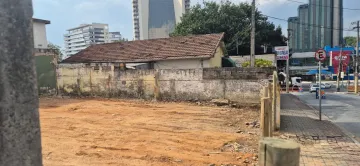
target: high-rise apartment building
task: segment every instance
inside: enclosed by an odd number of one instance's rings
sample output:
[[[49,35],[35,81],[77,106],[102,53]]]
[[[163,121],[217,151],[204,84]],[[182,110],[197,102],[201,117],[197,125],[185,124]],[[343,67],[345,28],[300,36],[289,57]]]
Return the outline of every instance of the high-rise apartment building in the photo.
[[[137,40],[153,39],[158,38],[164,38],[169,37],[169,34],[174,31],[175,25],[181,21],[181,17],[190,7],[190,0],[133,0],[133,13],[134,35],[134,39]]]
[[[342,44],[343,36],[343,0],[334,0],[333,7],[333,11],[332,15],[333,17],[333,28],[334,28],[332,32],[333,32],[333,46],[338,46]]]
[[[122,40],[122,34],[121,36],[120,32],[109,32],[108,38],[109,42],[110,43]]]
[[[297,43],[298,44],[297,40],[299,39],[298,34],[299,33],[295,33],[298,31],[299,25],[299,18],[297,17],[290,17],[288,20],[288,29],[291,30],[287,33],[289,33],[289,42],[288,44],[290,49],[291,47],[292,51],[294,51],[298,49]]]
[[[305,51],[309,50],[309,41],[308,43],[309,37],[309,5],[307,4],[303,4],[298,7],[298,16],[299,20],[298,29],[299,30],[295,31],[298,36],[296,37],[298,37],[296,42],[297,48],[297,49],[293,51]]]
[[[116,40],[120,40],[121,38],[121,34],[118,39],[115,38],[117,33],[120,34],[120,32],[109,32],[109,28],[108,24],[94,23],[90,24],[83,24],[77,27],[69,29],[67,34],[64,35],[65,47],[65,52],[66,56],[70,56],[90,46],[90,45],[97,44],[109,43]]]
[[[340,46],[343,35],[342,31],[343,27],[343,4],[342,0],[309,0],[309,4],[300,5],[298,9],[299,27],[298,25],[297,31],[293,32],[297,34],[295,38],[296,43],[294,47],[294,52],[302,52],[315,51],[326,46]],[[291,29],[291,27],[288,28]]]
[[[335,21],[333,24],[333,10],[334,6],[333,5],[334,1],[339,1],[337,0],[325,0],[327,1],[319,0],[309,0],[309,20],[310,24],[309,26],[310,32],[309,30],[310,38],[310,49],[314,51],[327,45],[332,45],[333,36],[332,31],[333,25],[335,25]]]

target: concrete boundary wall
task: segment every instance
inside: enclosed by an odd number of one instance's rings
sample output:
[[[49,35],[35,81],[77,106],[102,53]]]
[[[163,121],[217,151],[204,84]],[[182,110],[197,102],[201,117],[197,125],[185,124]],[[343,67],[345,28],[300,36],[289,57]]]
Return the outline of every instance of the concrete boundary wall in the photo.
[[[272,68],[216,68],[194,69],[172,69],[150,70],[130,70],[122,71],[111,64],[92,65],[78,64],[60,64],[57,70],[58,88],[60,93],[64,95],[104,96],[109,97],[118,97],[137,98],[152,99],[156,97],[161,100],[179,100],[183,101],[196,100],[208,100],[220,98],[228,99],[233,102],[260,104],[260,99],[262,95],[261,88],[265,86],[273,70]]]

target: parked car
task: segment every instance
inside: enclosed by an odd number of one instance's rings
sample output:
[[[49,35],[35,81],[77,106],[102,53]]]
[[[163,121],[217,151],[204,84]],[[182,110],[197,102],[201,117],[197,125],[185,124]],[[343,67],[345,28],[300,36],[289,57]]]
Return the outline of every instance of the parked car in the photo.
[[[330,89],[332,86],[332,84],[328,83],[324,83],[326,89]]]
[[[319,89],[319,85],[317,84],[311,84],[310,87],[309,93],[310,91],[310,93],[318,91],[316,90]],[[321,89],[325,89],[325,87],[326,89],[325,84],[321,84]]]

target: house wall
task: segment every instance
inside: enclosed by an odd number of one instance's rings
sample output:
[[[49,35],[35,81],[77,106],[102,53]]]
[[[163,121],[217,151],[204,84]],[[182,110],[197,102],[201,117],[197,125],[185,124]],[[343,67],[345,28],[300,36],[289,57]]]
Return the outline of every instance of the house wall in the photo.
[[[204,67],[209,67],[208,60],[194,59],[186,59],[182,60],[174,60],[158,61],[154,63],[154,69],[194,69]]]
[[[188,69],[207,68],[211,68],[222,67],[222,58],[224,55],[224,53],[221,47],[217,47],[216,51],[213,58],[207,59],[190,59],[176,60],[172,60],[158,61],[154,63],[154,69]]]
[[[37,22],[33,22],[33,27],[34,43],[34,48],[48,48],[48,44],[46,34],[46,24]]]
[[[224,52],[222,48],[220,47],[219,46],[216,50],[216,52],[213,58],[210,59],[209,63],[209,67],[222,67],[222,57],[224,56]]]
[[[215,68],[193,69],[176,69],[144,70],[132,70],[120,71],[116,69],[111,65],[105,64],[99,66],[99,70],[94,70],[95,66],[88,66],[81,64],[74,65],[60,64],[57,71],[58,85],[59,92],[63,94],[76,95],[89,95],[102,96],[125,97],[152,99],[157,96],[162,100],[209,100],[217,98],[225,98],[234,102],[260,104],[261,91],[262,87],[267,83],[269,77],[273,70],[269,68]]]

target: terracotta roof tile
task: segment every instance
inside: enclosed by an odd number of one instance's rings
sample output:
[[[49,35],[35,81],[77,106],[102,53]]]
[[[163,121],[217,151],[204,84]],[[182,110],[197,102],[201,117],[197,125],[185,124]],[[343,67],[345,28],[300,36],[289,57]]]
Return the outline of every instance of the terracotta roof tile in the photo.
[[[62,63],[78,63],[101,62],[146,62],[163,60],[174,59],[186,59],[191,58],[212,57],[224,36],[224,32],[219,34],[214,34],[198,35],[177,37],[156,39],[131,41],[118,43],[111,43],[95,45],[91,46],[68,58],[62,61]]]

